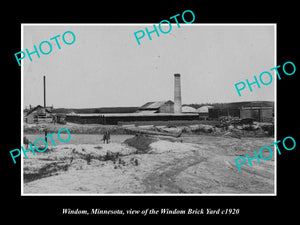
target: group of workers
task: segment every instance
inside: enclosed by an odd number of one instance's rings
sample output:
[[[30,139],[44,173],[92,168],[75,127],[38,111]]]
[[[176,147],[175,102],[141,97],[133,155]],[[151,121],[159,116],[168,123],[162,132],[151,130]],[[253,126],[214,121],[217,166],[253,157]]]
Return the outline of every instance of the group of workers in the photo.
[[[110,141],[110,131],[106,131],[103,136],[102,141],[103,139],[103,143],[105,143],[106,141],[107,145]]]

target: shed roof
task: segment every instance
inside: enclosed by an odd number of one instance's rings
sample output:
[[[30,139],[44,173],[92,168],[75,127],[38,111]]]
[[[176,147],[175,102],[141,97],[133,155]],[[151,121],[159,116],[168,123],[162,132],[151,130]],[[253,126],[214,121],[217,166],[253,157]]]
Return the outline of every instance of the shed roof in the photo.
[[[30,115],[30,114],[40,108],[45,108],[40,105],[37,105],[37,106],[33,108],[27,112],[26,116]],[[47,106],[45,109],[46,112],[51,113],[51,111],[47,109]]]
[[[182,108],[182,112],[196,112],[196,109],[192,107],[188,106],[183,106]]]
[[[197,112],[202,113],[208,113],[210,108],[213,108],[213,106],[205,105],[207,106],[201,106],[200,108],[196,109]]]
[[[164,104],[169,103],[173,103],[173,102],[169,100],[170,101],[162,101],[148,102],[140,107],[142,109],[157,109],[164,105]]]

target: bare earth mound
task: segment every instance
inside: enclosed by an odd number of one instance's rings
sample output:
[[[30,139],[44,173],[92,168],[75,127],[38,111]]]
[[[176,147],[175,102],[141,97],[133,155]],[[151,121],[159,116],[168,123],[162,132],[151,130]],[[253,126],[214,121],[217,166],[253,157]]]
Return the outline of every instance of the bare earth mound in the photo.
[[[148,152],[151,148],[150,149],[150,144],[158,140],[156,138],[144,135],[137,135],[134,137],[126,140],[123,142],[129,146],[133,147],[137,149],[137,153],[144,153]]]

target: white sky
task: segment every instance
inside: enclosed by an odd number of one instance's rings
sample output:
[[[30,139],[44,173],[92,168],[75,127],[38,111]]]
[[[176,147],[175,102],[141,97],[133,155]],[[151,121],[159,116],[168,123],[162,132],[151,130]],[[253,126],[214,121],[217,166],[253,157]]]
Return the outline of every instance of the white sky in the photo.
[[[53,48],[52,52],[48,55],[41,54],[39,59],[36,54],[32,55],[32,63],[27,57],[23,60],[24,106],[43,104],[43,75],[46,75],[47,85],[47,105],[54,105],[55,108],[64,107],[68,108],[101,107],[140,106],[149,101],[173,100],[174,73],[181,73],[182,104],[195,103],[248,101],[259,100],[274,101],[274,81],[268,86],[261,85],[260,89],[253,85],[253,93],[248,89],[241,92],[243,96],[239,97],[233,84],[247,79],[254,82],[254,74],[258,77],[261,72],[268,71],[275,66],[275,52],[274,43],[275,25],[217,25],[181,24],[179,29],[175,22],[170,33],[166,34],[161,33],[159,38],[154,32],[150,41],[147,36],[140,40],[141,45],[137,44],[133,33],[139,30],[152,29],[153,24],[133,25],[56,25],[49,25],[41,24],[35,25],[23,24],[23,52],[27,47],[30,52],[34,50],[33,45],[39,46],[41,41],[51,41]],[[55,41],[49,39],[59,34],[61,35],[66,31],[72,31],[76,36],[76,41],[71,45],[67,45],[59,38],[61,49],[57,48]]]

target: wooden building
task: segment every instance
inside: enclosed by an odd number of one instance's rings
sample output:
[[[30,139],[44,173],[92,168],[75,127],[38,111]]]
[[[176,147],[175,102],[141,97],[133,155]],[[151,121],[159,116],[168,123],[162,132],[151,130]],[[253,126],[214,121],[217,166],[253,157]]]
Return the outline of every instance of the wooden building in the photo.
[[[271,107],[242,107],[240,111],[240,117],[241,119],[250,118],[254,119],[255,121],[262,122],[273,122],[274,118],[274,109]]]
[[[158,113],[174,113],[174,102],[169,100],[170,101],[164,101],[148,102],[140,107],[137,113],[147,114]]]
[[[47,107],[45,108],[40,105],[39,105],[35,107],[30,109],[26,114],[24,117],[25,122],[30,123],[48,122],[52,122],[53,120],[52,111],[51,113],[52,107]]]
[[[214,108],[210,108],[209,111],[209,118],[217,119],[224,116],[227,117],[227,116],[232,117],[237,117],[241,119],[253,119],[254,121],[261,122],[274,122],[274,102],[262,101],[256,101],[252,102],[243,102],[227,103],[221,104],[218,106]]]
[[[66,121],[69,122],[83,124],[104,124],[117,125],[121,122],[127,122],[150,121],[165,121],[194,120],[198,120],[199,117],[198,114],[192,113],[194,114],[186,113],[182,114],[166,113],[154,113],[150,114],[134,113],[129,113],[127,114],[124,113],[120,114],[67,114],[66,117]]]

